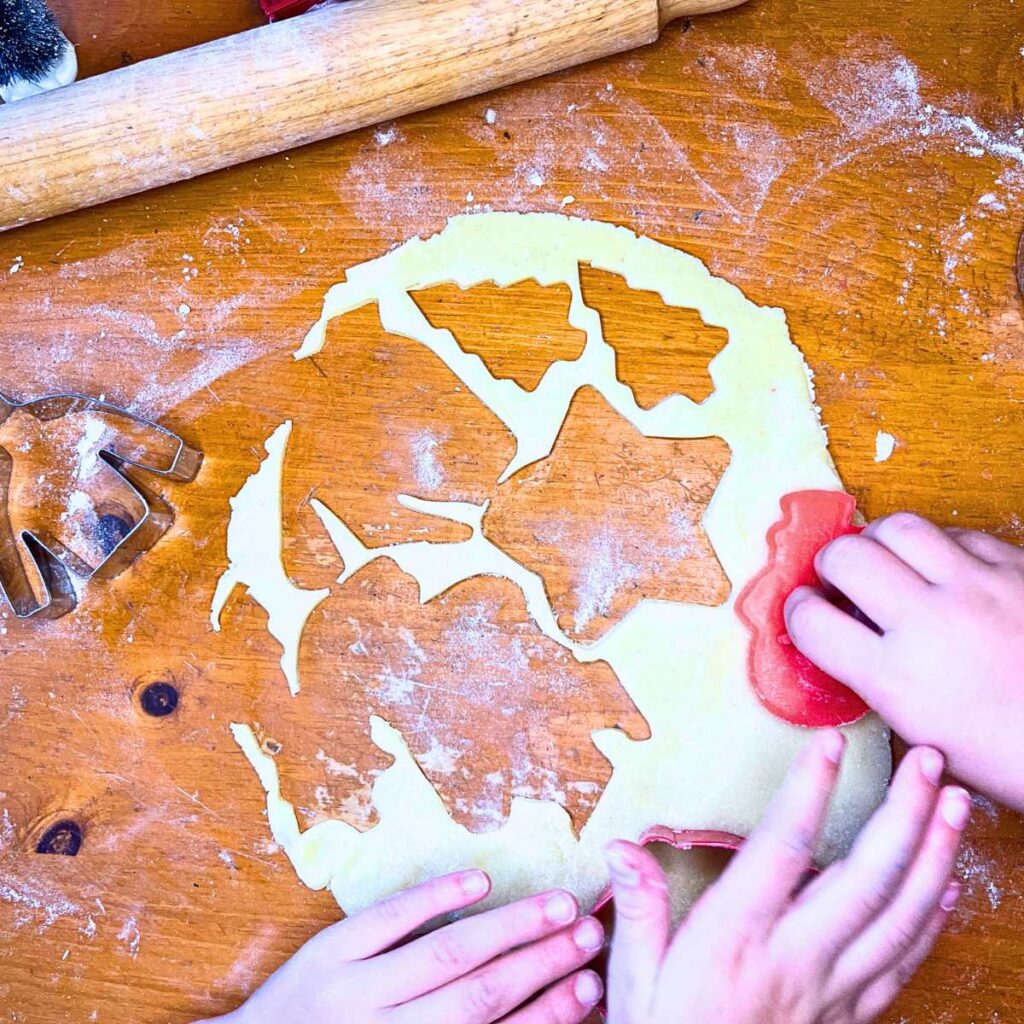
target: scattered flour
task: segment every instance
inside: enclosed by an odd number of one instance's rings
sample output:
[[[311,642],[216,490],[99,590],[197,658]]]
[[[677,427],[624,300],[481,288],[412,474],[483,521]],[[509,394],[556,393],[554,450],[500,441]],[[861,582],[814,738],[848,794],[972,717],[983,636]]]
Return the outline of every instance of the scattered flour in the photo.
[[[437,736],[430,736],[431,746],[427,751],[417,756],[417,760],[423,770],[430,773],[450,775],[456,772],[460,760],[467,751],[458,749],[441,741]]]
[[[641,552],[637,558],[627,555],[624,549],[621,530],[606,524],[595,532],[585,570],[576,590],[577,607],[575,617],[576,630],[581,630],[596,617],[607,614],[616,595],[626,587],[640,582],[649,573],[649,566]]]
[[[581,574],[575,581],[573,590],[575,602],[574,629],[580,631],[596,618],[607,616],[617,595],[636,586],[657,573],[669,570],[694,554],[696,535],[694,525],[680,508],[669,513],[670,530],[664,542],[639,548],[634,541],[634,531],[628,522],[611,511],[593,530]],[[563,526],[538,523],[533,528],[541,543],[556,546],[566,543],[566,535]]]
[[[4,808],[2,815],[0,815],[0,852],[12,846],[16,837],[16,831],[8,809]]]
[[[414,472],[417,485],[428,492],[435,492],[445,484],[446,475],[438,459],[438,451],[445,438],[439,438],[428,430],[421,430],[411,436],[408,443],[414,459]]]
[[[315,754],[317,761],[323,764],[328,774],[335,777],[357,778],[359,774],[352,765],[345,764],[328,755],[324,750],[320,749]],[[367,653],[365,646],[364,646],[361,653]]]
[[[134,961],[138,957],[141,939],[141,934],[135,916],[129,916],[125,921],[117,934],[117,938],[124,944],[124,950]]]
[[[218,991],[231,992],[239,991],[246,998],[268,972],[260,965],[263,960],[278,931],[278,926],[268,921],[260,926],[258,937],[249,943],[232,964],[217,986]]]
[[[84,308],[82,312],[87,316],[104,320],[116,325],[146,344],[163,351],[172,351],[185,336],[179,329],[166,336],[161,333],[153,318],[144,314],[117,309],[107,304],[95,304]]]
[[[0,732],[13,722],[22,716],[28,705],[27,699],[18,685],[14,683],[9,692],[3,719],[0,723]],[[0,830],[0,848],[2,848],[2,838],[3,834]],[[4,814],[6,819],[7,812],[5,808]],[[0,798],[6,795],[0,793]]]
[[[398,128],[397,124],[393,123],[385,128],[378,129],[374,134],[374,139],[378,147],[385,147],[395,142],[404,140],[404,137]]]
[[[12,879],[0,880],[0,900],[15,907],[15,927],[22,927],[34,921],[42,919],[38,930],[42,932],[55,924],[60,918],[81,913],[81,908],[57,890],[49,888],[43,881],[23,878],[16,881]]]
[[[982,812],[988,820],[994,824],[999,822],[1000,814],[1000,810],[998,805],[986,797],[980,794],[974,793],[972,796],[972,804],[975,809]]]
[[[966,844],[961,850],[957,860],[957,873],[962,881],[964,892],[969,898],[980,896],[987,900],[990,909],[994,911],[1000,907],[1005,894],[993,877],[996,870],[996,863],[990,859],[983,859],[976,849]]]
[[[354,214],[363,223],[376,229],[395,222],[433,220],[439,221],[459,211],[459,207],[442,182],[431,180],[427,175],[418,147],[407,145],[379,144],[375,138],[373,143],[363,147],[354,159],[337,185],[339,193],[352,201]]]
[[[257,342],[249,339],[235,339],[226,341],[220,348],[205,351],[201,361],[190,371],[176,377],[169,378],[158,372],[153,373],[137,394],[123,401],[124,407],[136,414],[155,419],[225,375],[266,353]]]
[[[101,418],[89,412],[84,418],[84,427],[76,449],[79,479],[86,479],[93,474],[98,467],[99,453],[108,427]]]
[[[1003,523],[1002,528],[999,532],[1008,539],[1020,545],[1024,545],[1024,518],[1020,515],[1016,513],[1012,513],[1003,517]]]

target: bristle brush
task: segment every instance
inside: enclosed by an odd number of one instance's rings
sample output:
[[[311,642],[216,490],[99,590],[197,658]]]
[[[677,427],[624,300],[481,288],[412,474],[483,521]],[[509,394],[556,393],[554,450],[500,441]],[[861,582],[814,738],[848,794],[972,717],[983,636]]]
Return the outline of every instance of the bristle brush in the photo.
[[[61,31],[43,0],[0,0],[0,97],[7,103],[71,83],[77,75],[77,61],[74,48]]]

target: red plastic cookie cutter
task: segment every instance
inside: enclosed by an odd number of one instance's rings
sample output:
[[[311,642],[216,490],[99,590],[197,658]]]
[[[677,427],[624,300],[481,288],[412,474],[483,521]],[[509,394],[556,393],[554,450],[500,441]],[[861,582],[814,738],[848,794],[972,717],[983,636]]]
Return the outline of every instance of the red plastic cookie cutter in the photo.
[[[270,21],[274,21],[303,13],[319,3],[323,0],[260,0],[261,6]]]
[[[857,505],[854,498],[842,491],[808,490],[786,494],[780,501],[782,518],[767,532],[769,556],[766,566],[755,576],[735,601],[736,614],[751,633],[747,665],[750,682],[759,701],[775,716],[798,726],[817,728],[850,724],[867,714],[869,707],[859,696],[816,666],[795,647],[786,630],[784,609],[787,598],[799,585],[821,586],[814,564],[817,553],[836,537],[861,532],[862,527],[852,524]]]

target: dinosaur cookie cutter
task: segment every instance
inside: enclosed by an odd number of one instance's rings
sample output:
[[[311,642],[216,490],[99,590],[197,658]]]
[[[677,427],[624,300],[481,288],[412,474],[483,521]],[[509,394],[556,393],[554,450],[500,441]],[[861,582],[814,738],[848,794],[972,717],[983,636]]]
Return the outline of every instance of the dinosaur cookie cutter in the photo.
[[[54,394],[19,404],[0,394],[0,590],[18,618],[56,618],[74,609],[78,598],[70,574],[83,581],[116,576],[158,540],[173,525],[174,511],[162,496],[144,486],[137,470],[170,480],[189,483],[197,475],[204,457],[170,430],[101,401],[77,394]]]

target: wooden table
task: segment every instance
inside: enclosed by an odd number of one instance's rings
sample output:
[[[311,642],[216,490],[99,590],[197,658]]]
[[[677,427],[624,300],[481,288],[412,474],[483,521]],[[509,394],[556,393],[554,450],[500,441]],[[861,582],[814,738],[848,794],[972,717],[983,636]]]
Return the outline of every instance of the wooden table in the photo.
[[[267,837],[261,793],[225,726],[254,716],[300,751],[285,780],[308,820],[333,812],[369,824],[368,782],[384,760],[369,747],[357,783],[332,776],[302,713],[291,711],[261,610],[236,596],[219,636],[207,628],[210,593],[223,564],[226,499],[255,467],[261,443],[282,418],[316,415],[320,432],[298,429],[293,443],[313,468],[285,479],[286,564],[302,586],[328,586],[339,568],[304,499],[345,444],[324,377],[350,369],[290,361],[327,288],[345,268],[469,209],[557,210],[617,222],[694,253],[758,302],[785,308],[794,338],[817,372],[818,394],[839,468],[868,518],[903,507],[1024,542],[1024,334],[1012,263],[1024,216],[1024,141],[1016,132],[1024,99],[1024,7],[1010,0],[964,3],[755,0],[739,11],[672,26],[658,45],[573,72],[0,237],[0,388],[22,400],[60,389],[101,395],[155,417],[204,449],[207,463],[197,484],[161,486],[179,516],[172,533],[116,582],[89,584],[76,614],[49,625],[0,620],[0,1021],[184,1022],[229,1009],[337,911],[329,896],[305,891]],[[1019,818],[981,802],[962,863],[967,891],[953,927],[888,1019],[918,1024],[1024,1021],[1024,827]],[[197,0],[189,6],[62,0],[56,4],[88,75],[259,24],[255,3]],[[622,330],[644,351],[632,372],[653,394],[676,385],[652,358],[666,311],[646,301]],[[83,847],[74,858],[34,853],[45,830],[63,818],[81,824]],[[559,322],[561,297],[524,286],[511,297],[521,317]],[[181,702],[166,718],[144,714],[139,696],[152,681],[173,682]],[[897,438],[892,459],[875,463],[876,432]],[[330,724],[361,742],[358,723],[340,713]],[[319,675],[314,649],[302,666]]]

